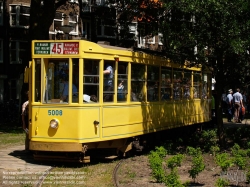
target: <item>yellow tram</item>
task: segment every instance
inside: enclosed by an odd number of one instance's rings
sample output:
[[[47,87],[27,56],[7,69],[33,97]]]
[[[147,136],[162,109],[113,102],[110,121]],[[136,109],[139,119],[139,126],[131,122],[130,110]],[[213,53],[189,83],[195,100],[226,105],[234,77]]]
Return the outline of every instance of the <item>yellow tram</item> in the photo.
[[[125,153],[133,148],[132,143],[135,138],[146,134],[173,128],[206,122],[210,121],[211,87],[211,75],[207,72],[203,72],[201,67],[187,67],[176,64],[165,58],[144,53],[132,51],[128,49],[93,43],[85,40],[69,40],[51,41],[38,40],[40,41],[32,41],[32,60],[26,71],[26,79],[29,83],[29,96],[30,100],[29,111],[30,124],[29,128],[30,150],[34,152],[34,159],[50,159],[85,162],[91,161],[88,155],[91,150],[110,149]]]

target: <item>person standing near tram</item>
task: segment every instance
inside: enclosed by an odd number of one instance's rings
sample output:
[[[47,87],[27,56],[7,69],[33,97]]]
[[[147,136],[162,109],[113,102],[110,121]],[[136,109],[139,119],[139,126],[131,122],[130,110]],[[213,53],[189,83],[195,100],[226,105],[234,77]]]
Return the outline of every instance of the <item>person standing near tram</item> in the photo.
[[[23,103],[22,108],[22,114],[21,112],[22,120],[22,125],[23,129],[26,133],[25,142],[25,150],[28,151],[29,149],[29,133],[28,135],[29,131],[29,91],[26,92],[27,100]]]
[[[236,123],[241,123],[241,119],[239,117],[240,113],[240,109],[243,105],[243,100],[242,102],[243,98],[241,92],[240,94],[240,90],[238,87],[236,90],[236,93],[233,94],[233,98],[234,108],[235,112],[234,110],[234,119]]]
[[[232,89],[229,89],[228,91],[228,95],[226,97],[227,109],[228,111],[227,112],[228,116],[227,114],[228,120],[228,122],[232,122],[231,121],[233,117],[233,98],[232,93],[233,93]]]

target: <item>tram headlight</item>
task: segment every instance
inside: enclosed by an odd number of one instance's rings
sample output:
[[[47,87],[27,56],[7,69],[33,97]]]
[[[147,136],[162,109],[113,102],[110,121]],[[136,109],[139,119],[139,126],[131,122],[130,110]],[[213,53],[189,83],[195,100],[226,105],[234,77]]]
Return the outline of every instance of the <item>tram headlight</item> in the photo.
[[[59,121],[56,119],[52,119],[50,122],[50,127],[54,129],[57,129],[59,125]]]

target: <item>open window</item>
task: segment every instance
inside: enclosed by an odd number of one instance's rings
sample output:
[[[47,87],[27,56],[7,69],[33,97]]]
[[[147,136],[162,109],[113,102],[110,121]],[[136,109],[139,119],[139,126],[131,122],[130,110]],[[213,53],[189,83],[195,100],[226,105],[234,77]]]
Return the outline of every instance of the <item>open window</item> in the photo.
[[[145,94],[143,88],[144,88],[145,80],[145,65],[137,64],[131,64],[131,101],[145,101]]]
[[[99,98],[99,63],[100,61],[98,60],[84,59],[84,65],[83,88],[83,92],[84,96],[83,97],[83,101],[87,103],[93,103],[98,102]]]
[[[128,86],[128,73],[127,75],[128,69],[128,63],[122,62],[118,62],[118,80],[117,85],[118,83],[117,88],[117,101],[120,102],[125,102],[127,100]]]
[[[157,66],[147,66],[147,101],[159,101],[159,93],[158,95],[159,89],[159,67]]]
[[[162,67],[161,70],[161,100],[163,101],[170,100],[172,97],[172,91],[171,87],[172,83],[172,69],[170,68]]]

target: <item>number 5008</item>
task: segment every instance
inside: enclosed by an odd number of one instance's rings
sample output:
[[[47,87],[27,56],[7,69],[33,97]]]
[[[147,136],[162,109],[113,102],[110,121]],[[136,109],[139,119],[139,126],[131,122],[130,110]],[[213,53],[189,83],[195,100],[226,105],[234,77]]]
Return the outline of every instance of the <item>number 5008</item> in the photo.
[[[63,114],[62,110],[48,110],[48,115],[51,116],[51,115],[53,116],[57,115],[55,116],[62,116]]]

